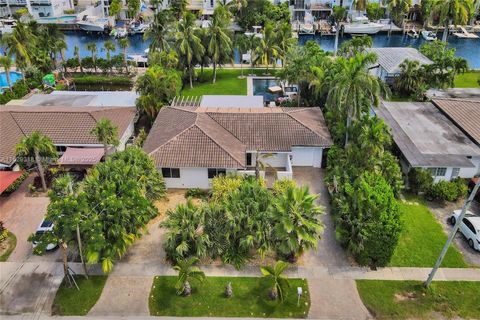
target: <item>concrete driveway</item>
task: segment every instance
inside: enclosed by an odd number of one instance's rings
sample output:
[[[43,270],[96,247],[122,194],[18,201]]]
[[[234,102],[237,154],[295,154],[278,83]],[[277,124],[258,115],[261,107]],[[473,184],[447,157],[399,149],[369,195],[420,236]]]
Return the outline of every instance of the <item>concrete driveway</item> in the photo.
[[[453,211],[461,209],[464,203],[463,201],[460,201],[456,203],[448,203],[444,205],[434,202],[426,202],[429,208],[437,219],[441,224],[444,231],[448,234],[451,230],[453,226],[449,223],[449,219],[451,216]],[[468,244],[463,235],[458,231],[453,242],[455,246],[462,254],[464,258],[467,263],[475,266],[480,267],[480,252],[470,248]],[[475,200],[469,210],[469,211],[480,216],[480,205]]]
[[[19,189],[7,197],[0,197],[0,220],[4,221],[5,225],[10,231],[14,233],[17,239],[17,244],[15,249],[10,256],[8,261],[18,262],[22,262],[27,260],[32,261],[59,261],[60,256],[57,250],[47,253],[41,257],[32,255],[32,244],[27,241],[30,234],[34,233],[46,214],[47,207],[49,202],[49,198],[42,196],[35,197],[27,196],[28,192],[28,184],[33,182],[34,173],[23,182]]]

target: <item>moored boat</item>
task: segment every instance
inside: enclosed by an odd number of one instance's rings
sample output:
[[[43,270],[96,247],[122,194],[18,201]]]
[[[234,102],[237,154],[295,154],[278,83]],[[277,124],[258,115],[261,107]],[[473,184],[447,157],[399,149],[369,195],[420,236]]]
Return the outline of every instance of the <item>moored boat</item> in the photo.
[[[90,16],[86,15],[80,20],[82,21],[77,21],[77,24],[80,29],[85,31],[92,32],[104,32],[105,28],[108,23],[108,19],[104,18],[100,18],[95,16]]]
[[[352,18],[352,22],[344,25],[344,31],[345,33],[356,34],[375,34],[382,30],[383,26],[383,24],[372,22],[369,21],[367,17],[363,16],[358,17]]]
[[[426,40],[429,41],[433,41],[437,40],[436,34],[433,31],[423,30],[421,32],[422,37]]]

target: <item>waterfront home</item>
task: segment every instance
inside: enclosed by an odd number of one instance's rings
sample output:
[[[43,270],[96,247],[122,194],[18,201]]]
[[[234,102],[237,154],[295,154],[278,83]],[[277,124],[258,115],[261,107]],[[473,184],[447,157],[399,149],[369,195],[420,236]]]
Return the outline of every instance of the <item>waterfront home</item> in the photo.
[[[0,17],[12,16],[17,10],[21,9],[26,8],[31,15],[35,18],[60,17],[64,15],[66,10],[74,10],[74,5],[73,0],[0,0]]]
[[[80,165],[86,165],[98,158],[98,154],[91,148],[99,148],[103,157],[103,146],[91,132],[101,118],[109,118],[114,125],[118,127],[118,138],[120,142],[117,150],[123,150],[128,139],[132,136],[134,129],[134,121],[136,114],[136,107],[130,107],[66,106],[39,106],[17,105],[7,105],[0,108],[0,170],[18,170],[15,148],[22,138],[35,131],[39,131],[51,139],[61,155],[69,148],[76,148],[69,153],[81,162]],[[65,164],[72,164],[67,158]]]
[[[377,76],[382,80],[389,84],[393,84],[395,77],[399,76],[401,71],[400,66],[405,60],[418,61],[422,65],[434,63],[415,48],[401,47],[386,47],[384,48],[367,48],[367,52],[372,52],[376,54],[378,59],[376,65],[370,67],[371,73]]]
[[[321,167],[325,165],[325,149],[331,146],[333,142],[326,126],[322,112],[319,108],[302,108],[256,107],[257,97],[244,97],[243,107],[237,103],[235,96],[220,96],[199,101],[175,99],[171,106],[163,108],[159,113],[144,145],[144,149],[152,158],[164,177],[167,187],[172,188],[209,188],[211,179],[219,174],[234,173],[244,175],[255,175],[256,156],[261,155],[262,161],[271,168],[259,173],[270,183],[276,179],[291,178],[296,166]],[[223,101],[223,106],[214,101]]]
[[[423,168],[429,170],[433,177],[435,182],[442,180],[450,180],[457,177],[466,178],[471,178],[480,173],[480,146],[473,141],[453,123],[433,104],[429,102],[424,103],[416,102],[382,102],[380,107],[375,110],[376,114],[383,119],[390,128],[396,146],[400,154],[400,162],[402,170],[406,175],[411,168]],[[477,134],[475,129],[470,129],[470,121],[461,119],[466,113],[457,118],[472,135]],[[465,112],[469,111],[465,108]]]

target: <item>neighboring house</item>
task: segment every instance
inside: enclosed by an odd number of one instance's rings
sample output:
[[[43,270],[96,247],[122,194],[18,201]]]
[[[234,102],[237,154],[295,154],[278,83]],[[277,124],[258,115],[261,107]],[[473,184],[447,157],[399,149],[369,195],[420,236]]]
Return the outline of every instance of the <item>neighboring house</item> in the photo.
[[[127,141],[132,135],[134,131],[134,121],[137,110],[133,107],[100,107],[90,106],[86,107],[56,106],[15,106],[8,105],[0,107],[0,170],[19,169],[16,165],[15,148],[23,137],[37,130],[51,139],[61,155],[68,147],[87,148],[103,148],[102,144],[90,133],[100,119],[108,117],[118,128],[118,138],[120,142],[117,150],[123,150]]]
[[[399,76],[401,72],[400,66],[405,60],[418,61],[422,65],[434,63],[415,48],[389,47],[384,48],[368,48],[366,52],[372,52],[376,54],[378,58],[376,65],[370,67],[370,72],[389,84],[393,84],[395,77]]]
[[[480,147],[476,144],[431,103],[409,102],[382,102],[381,106],[375,111],[379,117],[383,118],[390,128],[395,143],[401,154],[400,160],[402,171],[406,174],[413,167],[419,167],[429,170],[434,178],[435,182],[442,180],[450,180],[457,177],[470,178],[480,172]]]
[[[195,103],[178,101],[161,110],[144,144],[144,149],[152,158],[164,177],[167,187],[172,188],[210,188],[210,179],[219,174],[235,173],[245,175],[255,175],[256,154],[271,154],[262,161],[276,169],[260,173],[269,181],[285,178],[292,178],[293,171],[292,167],[297,166],[321,167],[324,156],[324,149],[330,147],[333,143],[325,124],[322,112],[319,108],[287,108],[223,107],[201,107],[202,103]],[[219,96],[218,100],[226,100],[226,96]],[[211,99],[207,99],[209,105],[213,105]]]
[[[74,9],[74,5],[73,0],[0,0],[0,16],[4,17],[13,15],[16,11],[23,8],[27,8],[29,13],[35,18],[52,17],[59,17],[65,14],[64,11]]]
[[[40,106],[52,106],[75,107],[100,107],[104,106],[113,107],[135,107],[138,94],[130,91],[54,91],[49,94],[34,94],[25,99],[17,100],[13,100],[6,105]]]

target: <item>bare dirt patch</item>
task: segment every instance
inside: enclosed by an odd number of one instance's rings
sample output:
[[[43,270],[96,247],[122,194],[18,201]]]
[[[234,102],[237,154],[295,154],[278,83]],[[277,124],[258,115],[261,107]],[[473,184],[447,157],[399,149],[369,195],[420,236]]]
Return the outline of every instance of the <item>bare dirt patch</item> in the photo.
[[[400,293],[396,293],[394,296],[394,297],[397,302],[406,301],[413,301],[417,299],[417,294],[412,292],[404,292]]]

